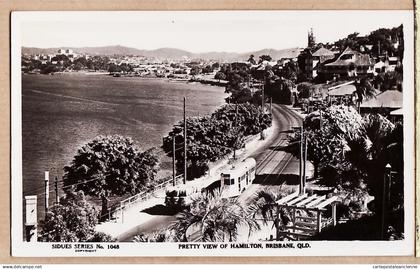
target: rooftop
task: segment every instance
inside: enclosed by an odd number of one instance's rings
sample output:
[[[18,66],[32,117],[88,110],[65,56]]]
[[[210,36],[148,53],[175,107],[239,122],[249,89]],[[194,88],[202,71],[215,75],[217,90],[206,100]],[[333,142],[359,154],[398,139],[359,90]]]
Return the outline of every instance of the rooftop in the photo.
[[[327,66],[345,66],[349,65],[353,62],[356,66],[360,66],[373,65],[373,64],[369,55],[358,52],[353,50],[348,47],[339,55],[339,56],[335,61],[325,64]],[[346,59],[342,59],[344,55],[355,55],[355,59],[354,60]]]
[[[333,96],[340,96],[351,95],[356,91],[356,87],[355,86],[351,84],[346,84],[348,85],[343,85],[337,88],[335,88],[329,91],[328,94],[328,95]]]
[[[375,97],[362,103],[361,103],[360,107],[367,108],[382,108],[380,107],[389,108],[396,108],[394,109],[402,108],[403,102],[402,104],[403,96],[402,92],[395,90],[389,90],[384,92],[383,92],[378,95]]]
[[[311,55],[317,57],[326,56],[333,56],[335,55],[334,52],[331,51],[323,47],[322,47],[316,51]]]

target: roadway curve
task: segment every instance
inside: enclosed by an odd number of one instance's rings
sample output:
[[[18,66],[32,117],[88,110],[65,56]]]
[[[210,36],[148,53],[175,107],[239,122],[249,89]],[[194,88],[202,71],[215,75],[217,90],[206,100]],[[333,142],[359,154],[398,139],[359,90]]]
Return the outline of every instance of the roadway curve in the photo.
[[[257,164],[256,177],[253,184],[245,191],[241,194],[240,199],[241,200],[248,203],[257,192],[271,185],[281,185],[280,176],[290,164],[293,158],[291,154],[282,150],[282,147],[287,146],[287,136],[292,127],[302,126],[302,117],[285,105],[273,104],[273,134],[266,146],[249,156],[255,158]]]
[[[249,156],[256,159],[257,164],[256,179],[252,185],[238,198],[246,203],[250,202],[255,194],[256,193],[270,185],[274,177],[278,177],[290,163],[292,159],[292,155],[281,150],[282,147],[287,145],[287,131],[291,130],[293,127],[302,125],[302,120],[300,116],[285,105],[273,104],[272,108],[273,118],[273,135],[271,135],[265,146],[260,148]],[[131,241],[131,239],[135,234],[146,233],[150,233],[167,226],[171,222],[175,220],[175,216],[155,216],[157,217],[140,225],[131,231],[126,232],[124,235],[120,237],[120,241]],[[199,236],[193,233],[192,238],[196,238]],[[274,185],[279,185],[279,183],[274,182]]]

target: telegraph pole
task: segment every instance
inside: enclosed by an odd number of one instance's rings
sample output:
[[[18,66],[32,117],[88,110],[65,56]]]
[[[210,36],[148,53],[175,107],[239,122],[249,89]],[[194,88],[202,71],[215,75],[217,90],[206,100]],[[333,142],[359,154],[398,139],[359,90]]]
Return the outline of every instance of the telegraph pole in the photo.
[[[184,171],[183,184],[186,184],[187,174],[187,132],[186,115],[186,99],[184,96],[184,108],[183,112],[184,116]]]
[[[389,203],[391,179],[391,165],[387,164],[385,168],[384,178],[383,185],[382,201],[381,220],[381,239],[385,239],[386,227],[387,220],[386,217],[386,212],[388,208]]]
[[[59,199],[58,184],[58,179],[56,175],[54,184],[55,186],[56,202],[56,204],[59,204]]]
[[[302,186],[303,186],[302,190],[302,194],[305,194],[306,190],[306,170],[307,152],[307,139],[306,135],[304,135],[303,142],[304,146],[303,147],[304,154],[303,159],[303,179]]]
[[[177,185],[176,184],[175,180],[176,180],[175,163],[176,146],[175,139],[175,134],[173,134],[173,148],[172,165],[173,181],[173,186]]]
[[[264,101],[265,97],[264,90],[264,84],[262,84],[262,112],[264,115],[264,108],[265,102]]]
[[[272,114],[272,97],[270,97],[270,114]]]
[[[45,171],[44,178],[45,194],[45,216],[46,216],[48,211],[49,205],[48,206],[49,196],[49,171]]]
[[[233,129],[234,127],[235,133],[238,129],[237,128],[237,119],[238,109],[238,105],[236,101],[235,106],[235,112],[234,125]],[[236,160],[236,143],[237,145],[236,141],[233,146],[233,159]],[[236,140],[237,138],[237,132],[236,134]]]
[[[300,141],[299,146],[300,150],[299,167],[299,174],[300,182],[299,189],[299,193],[301,196],[304,192],[303,179],[303,128],[301,125],[300,130]]]

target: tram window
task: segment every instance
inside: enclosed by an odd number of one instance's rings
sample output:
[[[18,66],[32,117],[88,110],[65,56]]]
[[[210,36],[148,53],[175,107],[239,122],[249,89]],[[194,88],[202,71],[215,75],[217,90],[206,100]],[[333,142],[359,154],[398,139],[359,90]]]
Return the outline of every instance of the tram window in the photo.
[[[234,185],[235,183],[235,181],[233,177],[231,180],[231,184],[229,185]]]
[[[226,185],[230,185],[230,179],[228,178],[226,179],[224,179],[224,184]]]

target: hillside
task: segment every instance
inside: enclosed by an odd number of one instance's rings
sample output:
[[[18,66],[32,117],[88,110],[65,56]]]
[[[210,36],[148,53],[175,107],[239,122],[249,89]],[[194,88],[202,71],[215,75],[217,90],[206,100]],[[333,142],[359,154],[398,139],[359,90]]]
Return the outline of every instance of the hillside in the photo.
[[[245,53],[225,52],[214,52],[194,53],[179,49],[171,48],[161,48],[153,50],[143,50],[129,47],[119,46],[89,47],[59,47],[63,49],[71,49],[78,54],[101,55],[105,55],[109,56],[116,55],[133,55],[144,56],[149,58],[166,59],[171,59],[175,60],[187,57],[190,59],[199,59],[225,61],[244,61],[248,59],[249,55],[253,54],[257,60],[259,56],[266,54],[270,55],[274,59],[288,58],[297,57],[300,50],[296,48],[278,50],[274,49],[264,49]],[[44,48],[22,47],[22,53],[31,55],[38,54],[51,54],[56,53],[59,48]]]

